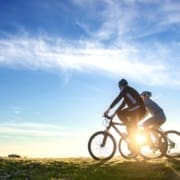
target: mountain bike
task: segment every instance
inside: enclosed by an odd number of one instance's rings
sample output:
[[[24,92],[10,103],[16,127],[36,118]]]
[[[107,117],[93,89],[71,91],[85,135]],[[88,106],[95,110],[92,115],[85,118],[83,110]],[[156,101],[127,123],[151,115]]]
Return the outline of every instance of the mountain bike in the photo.
[[[89,153],[93,159],[98,160],[107,160],[111,159],[114,155],[117,147],[115,138],[110,131],[110,129],[114,129],[120,137],[119,143],[118,144],[118,148],[120,153],[123,157],[127,159],[134,158],[139,155],[147,159],[157,158],[161,157],[166,153],[167,149],[167,140],[165,136],[161,131],[154,129],[150,128],[142,133],[142,130],[141,133],[145,140],[148,136],[147,140],[142,143],[139,143],[138,146],[139,154],[138,154],[133,157],[129,157],[130,152],[129,148],[131,144],[129,137],[126,132],[124,132],[117,127],[120,126],[124,126],[125,124],[113,121],[114,117],[109,117],[105,117],[106,126],[105,130],[94,133],[90,138],[88,142],[88,149]]]

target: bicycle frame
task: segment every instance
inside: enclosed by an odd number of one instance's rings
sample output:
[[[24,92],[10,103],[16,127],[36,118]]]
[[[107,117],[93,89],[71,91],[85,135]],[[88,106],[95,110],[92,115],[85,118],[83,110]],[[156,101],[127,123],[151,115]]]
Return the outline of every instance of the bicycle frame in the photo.
[[[113,122],[113,118],[105,118],[105,120],[109,120],[109,123],[107,127],[106,128],[105,132],[109,132],[109,130],[111,127],[118,133],[116,134],[120,134],[118,135],[122,137],[124,136],[124,133],[121,132],[117,127],[117,125],[121,126],[125,126],[125,124],[116,122]]]
[[[123,137],[128,134],[124,132],[122,132],[116,127],[119,126],[125,126],[125,124],[116,122],[113,122],[113,117],[111,118],[105,117],[105,120],[109,120],[109,123],[107,127],[106,128],[105,132],[106,132],[108,133],[110,128],[113,128],[117,133],[117,135],[118,133],[120,137]],[[151,143],[151,139],[148,134],[148,133],[143,130],[143,134],[147,137],[148,141],[146,143],[148,142]],[[104,146],[106,142],[106,138],[107,138],[105,135],[103,141],[101,145],[102,147]],[[142,127],[144,126],[138,126],[138,129]]]
[[[90,138],[88,142],[88,149],[90,154],[94,159],[99,160],[104,159],[102,160],[107,160],[111,158],[112,158],[116,151],[117,143],[116,144],[116,139],[110,130],[112,128],[120,137],[118,145],[118,148],[122,156],[129,159],[128,154],[129,152],[136,151],[137,149],[137,154],[141,155],[144,158],[157,158],[162,157],[163,153],[168,149],[162,149],[164,150],[162,153],[160,145],[165,142],[167,148],[167,141],[161,134],[158,130],[149,129],[146,135],[146,129],[143,128],[141,132],[141,126],[138,126],[139,131],[137,132],[141,134],[145,133],[145,141],[143,142],[144,141],[138,143],[138,139],[137,139],[137,143],[132,141],[131,140],[126,131],[122,130],[119,126],[123,126],[126,127],[126,124],[117,121],[112,117],[105,117],[106,125],[104,130],[95,132]],[[154,135],[158,135],[158,144],[156,147],[156,136],[152,136]],[[150,134],[150,139],[151,141],[151,137],[153,138],[151,143],[148,138],[149,132]],[[159,140],[163,141],[159,145]],[[132,137],[136,140],[135,136]],[[135,145],[132,149],[132,147],[135,143]],[[137,138],[138,137],[139,134],[137,134]],[[136,155],[137,157],[136,152],[134,158]],[[106,152],[107,149],[107,154]]]

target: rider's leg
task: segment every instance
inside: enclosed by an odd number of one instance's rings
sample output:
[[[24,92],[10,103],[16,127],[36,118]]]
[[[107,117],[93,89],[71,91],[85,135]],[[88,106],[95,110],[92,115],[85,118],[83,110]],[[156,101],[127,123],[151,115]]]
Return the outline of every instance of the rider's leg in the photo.
[[[124,110],[120,109],[117,109],[116,112],[117,115],[120,120],[125,124],[127,123],[128,119],[128,109],[122,109]]]
[[[129,111],[129,109],[127,108],[123,110],[120,110],[116,111],[117,114],[119,118],[126,126],[127,134],[128,134],[130,143],[129,142],[129,147],[128,147],[130,151],[135,153],[137,152],[137,148],[135,142],[134,144],[135,140],[135,136],[137,131],[138,117],[138,112],[136,111]]]
[[[161,127],[160,126],[166,121],[162,119],[161,119],[157,116],[156,115],[152,117],[147,120],[143,123],[143,126],[146,130],[147,128],[147,132],[148,132],[148,128],[158,129],[157,130]],[[157,133],[153,133],[153,131],[151,131],[151,134],[147,133],[147,137],[148,143],[151,147],[153,147],[159,144],[160,142],[159,143],[159,138]]]
[[[130,120],[127,124],[126,126],[128,134],[130,141],[130,147],[129,147],[131,151],[132,152],[136,154],[138,153],[138,146],[136,142],[136,137],[138,126],[138,112],[134,111],[136,112],[129,113],[131,114]]]
[[[153,127],[154,129],[154,124],[156,120],[156,118],[152,117],[148,119],[143,123],[144,130],[145,128],[145,133],[148,145],[152,148],[154,147],[154,142],[152,138],[151,139],[151,134],[149,133],[148,128],[152,128]]]
[[[128,112],[131,117],[129,118],[131,119],[128,124],[127,127],[128,134],[130,138],[130,142],[131,142],[130,144],[131,148],[130,146],[131,151],[135,153],[136,154],[140,153],[139,152],[139,144],[138,144],[136,139],[137,137],[138,126],[138,122],[143,118],[145,113],[144,109],[140,108],[132,111],[130,108]]]
[[[166,120],[166,118],[163,113],[158,113],[154,115],[148,119],[143,123],[144,128],[150,128],[148,127],[158,128],[159,130],[159,128]]]
[[[130,142],[129,147],[129,148],[131,152],[136,153],[138,152],[138,148],[136,143],[136,139],[135,136],[136,138],[137,129],[137,125],[136,121],[133,121],[129,123],[128,122],[127,126],[126,126]]]

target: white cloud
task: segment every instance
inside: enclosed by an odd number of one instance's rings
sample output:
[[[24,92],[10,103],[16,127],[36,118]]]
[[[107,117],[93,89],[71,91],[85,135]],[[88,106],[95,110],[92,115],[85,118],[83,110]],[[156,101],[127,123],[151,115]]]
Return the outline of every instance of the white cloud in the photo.
[[[4,123],[0,123],[0,133],[3,137],[3,133],[6,137],[16,136],[17,138],[23,136],[24,138],[27,137],[73,137],[77,136],[78,137],[86,134],[88,133],[83,131],[77,130],[77,131],[73,129],[64,127],[60,126],[62,125],[52,124],[39,123],[27,122],[8,122]]]
[[[16,106],[12,106],[11,109],[12,109],[12,113],[15,115],[20,115],[24,109],[21,107]]]
[[[89,36],[91,38],[81,39],[78,41],[68,41],[61,38],[57,39],[45,36],[37,38],[27,36],[28,32],[20,37],[15,37],[6,35],[7,39],[0,39],[0,65],[4,65],[12,67],[20,67],[32,69],[38,69],[55,70],[59,71],[63,70],[68,71],[68,70],[85,71],[93,71],[118,76],[125,76],[131,79],[145,83],[160,85],[166,84],[170,79],[172,83],[180,87],[179,69],[176,67],[179,67],[179,47],[178,42],[164,44],[160,42],[152,41],[154,42],[139,42],[137,38],[142,38],[167,29],[173,24],[179,24],[179,9],[180,7],[178,1],[174,4],[167,0],[163,4],[159,1],[149,0],[150,1],[140,0],[133,0],[123,1],[113,0],[95,1],[73,0],[74,3],[88,12],[84,15],[92,18],[93,19],[96,17],[100,19],[100,25],[92,30],[91,26],[86,19],[76,19],[76,24],[80,26]],[[103,6],[102,11],[95,12],[95,10],[100,4]],[[151,8],[156,7],[154,11],[145,8],[149,7],[147,5]],[[140,3],[144,3],[142,7],[138,6]],[[110,41],[107,43],[103,43],[103,41]]]
[[[178,73],[178,68],[176,72],[172,72],[172,70],[178,64],[177,60],[172,63],[171,57],[178,57],[178,52],[175,51],[178,45],[174,45],[174,47],[164,46],[161,44],[156,44],[156,46],[149,49],[149,47],[144,47],[137,45],[132,46],[125,44],[121,49],[115,48],[105,48],[99,44],[94,44],[88,41],[84,41],[76,42],[76,47],[73,43],[67,42],[61,39],[58,40],[54,39],[49,40],[45,39],[14,38],[12,39],[0,40],[0,65],[6,65],[12,67],[20,67],[32,69],[43,69],[50,70],[54,69],[59,71],[63,69],[68,70],[85,71],[90,71],[102,73],[106,73],[117,76],[127,76],[130,78],[141,82],[159,85],[165,84],[167,80],[171,79],[173,75]],[[174,83],[179,86],[180,80],[178,76],[174,78]]]
[[[163,32],[170,28],[174,29],[171,25],[175,25],[179,26],[180,18],[180,3],[175,0],[171,1],[167,0],[163,1],[149,0],[121,0],[123,1],[115,0],[104,0],[99,2],[95,1],[89,1],[92,3],[84,3],[84,0],[74,0],[80,7],[86,9],[88,16],[94,17],[99,20],[99,28],[93,28],[83,19],[79,20],[77,24],[90,36],[100,40],[111,40],[120,44],[125,40],[134,39],[138,38],[145,37],[158,33]],[[100,3],[103,4],[103,8],[96,12],[94,10]]]

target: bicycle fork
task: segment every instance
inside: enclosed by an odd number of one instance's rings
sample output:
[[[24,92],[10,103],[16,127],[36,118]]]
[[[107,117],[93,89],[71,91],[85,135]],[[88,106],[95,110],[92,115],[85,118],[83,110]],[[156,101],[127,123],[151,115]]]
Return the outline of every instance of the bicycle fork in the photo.
[[[101,145],[101,147],[104,147],[106,143],[107,139],[107,131],[108,130],[104,131],[104,135]]]

